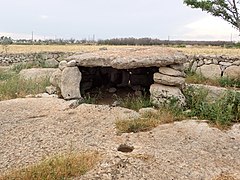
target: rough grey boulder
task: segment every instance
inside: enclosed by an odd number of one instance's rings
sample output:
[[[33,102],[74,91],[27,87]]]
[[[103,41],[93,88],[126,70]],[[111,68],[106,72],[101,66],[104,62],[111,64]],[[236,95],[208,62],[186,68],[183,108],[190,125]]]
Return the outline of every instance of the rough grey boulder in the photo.
[[[62,71],[66,66],[67,68],[67,61],[61,61],[59,64],[59,69]]]
[[[46,89],[46,91],[49,95],[57,93],[57,87],[51,85],[51,86],[46,87],[45,91]]]
[[[185,97],[182,93],[180,89],[177,87],[167,86],[159,84],[154,84],[150,86],[151,99],[154,104],[159,105],[162,103],[166,102],[170,102],[168,101],[173,98],[178,100],[180,105],[185,105]]]
[[[185,78],[181,77],[175,77],[162,74],[158,73],[154,73],[154,82],[161,84],[172,86],[176,86],[181,87],[183,86],[185,82]]]
[[[200,67],[198,67],[196,71],[197,73],[202,75],[207,78],[212,79],[220,78],[221,76],[221,70],[219,65],[211,64],[209,65],[204,65]]]
[[[76,66],[76,61],[74,60],[72,60],[67,63],[67,67],[72,67]]]
[[[19,74],[20,76],[20,78],[28,80],[30,79],[35,80],[40,80],[46,78],[50,78],[52,75],[56,70],[55,68],[32,68],[30,69],[25,69],[21,70]]]
[[[58,67],[59,62],[53,58],[51,59],[49,59],[45,61],[45,65],[50,68],[54,68]]]
[[[81,78],[82,78],[81,73],[78,68],[79,67],[65,67],[63,71],[62,72],[61,81],[61,85],[60,90],[61,88],[61,93],[64,99],[68,100],[71,99],[77,99],[81,98],[80,90],[80,86]]]
[[[239,79],[240,81],[240,66],[231,66],[227,68],[226,68],[224,72],[223,76],[228,77],[232,79]]]
[[[191,88],[203,90],[207,92],[207,94],[206,98],[209,102],[213,102],[222,98],[227,94],[225,93],[232,92],[236,92],[240,93],[240,90],[236,91],[238,90],[230,90],[226,88],[213,86],[200,84],[187,84],[186,88],[193,87]]]
[[[170,67],[176,70],[180,71],[184,71],[185,67],[184,68],[184,64],[172,64],[174,65],[170,65]]]
[[[54,86],[60,88],[61,84],[61,79],[62,71],[59,69],[58,69],[54,72],[53,73],[50,78],[50,83]]]

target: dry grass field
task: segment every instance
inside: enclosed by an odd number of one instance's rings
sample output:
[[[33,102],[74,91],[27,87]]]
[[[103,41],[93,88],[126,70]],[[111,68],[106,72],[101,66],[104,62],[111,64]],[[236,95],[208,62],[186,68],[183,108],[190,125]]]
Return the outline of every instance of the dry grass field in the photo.
[[[11,45],[7,46],[7,53],[22,53],[43,52],[56,52],[54,51],[63,52],[84,52],[93,51],[97,50],[102,47],[107,47],[108,49],[117,48],[128,47],[132,47],[130,46],[107,46],[87,45]],[[198,54],[221,55],[229,55],[234,56],[232,55],[240,56],[240,49],[234,48],[227,48],[208,46],[193,46],[191,47],[175,48],[174,49],[182,51],[187,54],[191,55]],[[5,53],[6,51],[5,47],[1,46],[0,47],[0,53],[3,52]],[[174,47],[166,47],[168,48],[172,48]]]

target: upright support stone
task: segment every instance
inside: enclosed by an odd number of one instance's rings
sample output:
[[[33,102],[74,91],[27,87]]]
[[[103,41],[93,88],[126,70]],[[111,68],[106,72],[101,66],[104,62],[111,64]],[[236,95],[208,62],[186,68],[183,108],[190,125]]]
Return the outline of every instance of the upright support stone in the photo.
[[[80,88],[80,84],[82,77],[81,73],[78,68],[79,67],[65,67],[62,72],[61,81],[61,93],[64,99],[68,100],[71,99],[77,99],[81,98]]]
[[[181,106],[185,105],[185,97],[182,93],[180,89],[178,87],[168,86],[160,84],[152,84],[150,88],[151,99],[152,103],[158,106],[159,106],[163,103],[170,103],[168,102],[172,99],[178,100],[179,105]]]

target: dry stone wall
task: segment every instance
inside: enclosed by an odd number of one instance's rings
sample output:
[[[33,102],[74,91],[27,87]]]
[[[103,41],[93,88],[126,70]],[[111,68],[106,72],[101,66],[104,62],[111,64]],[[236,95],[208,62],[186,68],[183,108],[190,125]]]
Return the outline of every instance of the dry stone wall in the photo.
[[[55,60],[59,62],[60,61],[74,54],[70,52],[65,53],[63,52],[41,52],[39,53],[27,53],[9,54],[0,54],[0,66],[7,66],[11,65],[15,63],[28,62],[38,61],[41,60],[45,61],[49,61],[50,64],[51,62],[51,60]]]
[[[234,79],[240,79],[240,57],[236,56],[232,56],[214,55],[196,55],[192,56],[188,56],[188,62],[184,64],[185,68],[196,72],[203,75],[205,77],[212,79],[214,79],[222,77],[222,76],[227,77]]]

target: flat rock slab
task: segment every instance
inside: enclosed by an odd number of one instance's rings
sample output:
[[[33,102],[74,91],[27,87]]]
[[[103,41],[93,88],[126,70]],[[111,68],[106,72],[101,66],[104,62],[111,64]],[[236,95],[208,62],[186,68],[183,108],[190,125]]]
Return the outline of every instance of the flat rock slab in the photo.
[[[76,179],[142,179],[147,179],[151,180],[160,179],[169,180],[173,179],[182,180],[190,179],[197,180],[210,180],[218,176],[222,173],[227,173],[239,180],[240,177],[240,124],[235,124],[229,131],[222,131],[215,128],[209,127],[207,123],[188,120],[169,124],[161,125],[149,132],[134,133],[118,135],[116,132],[115,122],[120,119],[134,118],[140,115],[136,112],[125,108],[83,104],[74,109],[69,108],[70,102],[59,99],[55,99],[27,98],[4,101],[0,101],[0,174],[12,168],[21,168],[36,163],[46,157],[61,153],[74,151],[97,150],[103,155],[102,159],[95,167],[95,168],[83,176]],[[130,153],[124,153],[117,151],[118,146],[126,143],[135,149]]]
[[[154,67],[152,66],[158,67],[170,65],[175,64],[182,64],[186,62],[187,58],[182,52],[176,51],[172,49],[159,47],[139,47],[135,48],[119,48],[108,50],[101,51],[101,50],[95,52],[87,53],[76,55],[71,56],[67,58],[67,61],[76,60],[78,66],[93,67],[99,66],[102,67],[112,67],[118,69],[129,69],[143,67]]]

